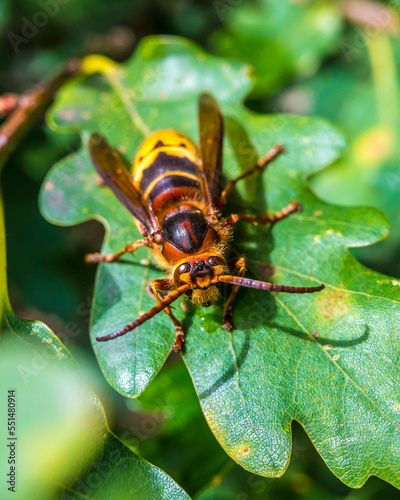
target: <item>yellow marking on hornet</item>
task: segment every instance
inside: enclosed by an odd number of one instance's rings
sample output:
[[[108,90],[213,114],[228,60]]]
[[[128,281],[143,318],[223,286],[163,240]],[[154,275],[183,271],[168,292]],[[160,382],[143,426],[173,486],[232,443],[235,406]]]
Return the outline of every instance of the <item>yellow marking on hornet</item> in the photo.
[[[156,184],[163,178],[169,176],[180,176],[192,179],[193,180],[199,181],[199,177],[198,177],[194,175],[178,171],[172,171],[160,175],[160,176],[153,180],[146,190],[143,196],[144,199],[146,200],[149,195]]]

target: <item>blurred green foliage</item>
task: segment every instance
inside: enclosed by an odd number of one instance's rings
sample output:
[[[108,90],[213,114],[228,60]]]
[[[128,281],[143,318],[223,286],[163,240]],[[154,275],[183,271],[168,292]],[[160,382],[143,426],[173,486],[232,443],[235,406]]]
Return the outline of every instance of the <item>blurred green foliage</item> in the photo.
[[[399,486],[395,455],[387,450],[396,448],[392,430],[399,409],[387,407],[387,401],[400,399],[393,384],[393,366],[398,358],[392,349],[396,312],[392,308],[398,292],[393,282],[360,266],[347,252],[347,245],[362,246],[382,238],[387,232],[386,218],[376,209],[334,207],[321,202],[310,193],[303,181],[305,175],[320,169],[339,157],[346,143],[334,127],[317,118],[261,116],[244,109],[241,101],[251,87],[246,66],[204,54],[198,46],[180,37],[147,37],[123,66],[90,55],[82,65],[106,71],[104,76],[78,77],[64,87],[47,116],[54,130],[83,130],[83,149],[58,161],[45,178],[40,199],[41,211],[49,221],[63,225],[77,224],[95,216],[105,224],[106,236],[102,249],[104,253],[116,251],[141,237],[127,210],[122,210],[114,194],[96,182],[97,175],[88,155],[85,138],[93,130],[101,133],[130,160],[146,135],[158,129],[174,128],[194,139],[197,135],[197,108],[199,92],[212,88],[225,116],[224,175],[229,178],[250,167],[271,145],[269,137],[272,130],[277,143],[285,144],[286,152],[263,174],[237,186],[228,201],[228,211],[275,212],[295,199],[303,204],[304,210],[271,228],[236,227],[231,253],[246,254],[248,267],[257,279],[268,279],[265,269],[275,266],[274,278],[278,283],[327,285],[322,294],[272,296],[248,290],[240,292],[235,308],[235,330],[232,334],[221,329],[221,303],[205,308],[193,308],[184,315],[177,301],[174,312],[188,330],[183,357],[192,377],[207,420],[219,443],[234,460],[250,471],[276,477],[286,469],[291,447],[290,420],[299,419],[333,472],[353,487],[363,484],[372,473]],[[91,319],[93,348],[107,381],[122,395],[135,398],[142,393],[160,369],[171,349],[175,333],[167,316],[161,313],[135,332],[104,344],[93,339],[128,323],[155,304],[145,290],[147,281],[164,275],[141,261],[150,255],[144,247],[116,264],[101,264],[97,275]],[[368,412],[375,423],[371,429],[359,421],[359,415]],[[376,367],[376,352],[384,360]],[[315,372],[320,372],[319,385],[315,385]],[[321,338],[313,339],[312,332],[316,330]],[[332,439],[338,444],[332,452]],[[332,344],[329,354],[325,345]]]
[[[121,61],[127,58],[141,37],[148,34],[169,33],[186,36],[219,53],[254,65],[253,74],[257,90],[247,102],[256,111],[275,113],[285,112],[323,116],[340,126],[348,137],[349,149],[342,159],[310,180],[312,187],[324,200],[345,205],[371,205],[382,209],[391,221],[390,237],[375,246],[351,252],[371,268],[400,277],[400,210],[398,71],[400,54],[399,33],[385,28],[374,31],[343,14],[338,2],[279,0],[220,0],[211,2],[199,0],[143,1],[115,0],[111,6],[107,0],[69,1],[25,44],[15,53],[7,35],[11,33],[21,34],[25,18],[31,21],[42,8],[35,0],[2,0],[0,4],[0,92],[13,91],[21,92],[55,70],[67,57],[98,51]],[[124,441],[134,447],[144,458],[161,467],[199,500],[284,498],[300,500],[317,498],[362,500],[398,498],[397,490],[373,477],[359,490],[350,490],[336,479],[321,460],[300,426],[294,426],[295,446],[291,465],[282,479],[267,479],[252,475],[234,464],[221,450],[206,424],[190,381],[177,358],[172,357],[145,394],[135,401],[127,401],[95,377],[92,381],[105,404],[113,428]],[[56,135],[39,122],[6,165],[2,181],[5,201],[9,274],[12,303],[21,316],[34,319],[43,318],[81,359],[98,371],[88,340],[88,315],[95,269],[83,265],[83,254],[99,248],[103,233],[99,225],[89,224],[77,229],[58,228],[44,221],[37,210],[37,195],[42,178],[54,162],[77,147],[75,135]],[[379,3],[390,7],[390,19],[397,21],[399,3],[387,1]]]
[[[333,53],[339,44],[342,25],[339,3],[322,0],[316,0],[304,2],[296,2],[269,0],[261,0],[256,2],[244,2],[236,8],[229,7],[229,2],[216,3],[216,7],[220,7],[219,13],[224,22],[224,26],[211,36],[212,44],[217,53],[239,59],[253,67],[256,85],[252,91],[253,96],[262,97],[273,91],[277,91],[290,78],[314,75],[326,56]]]

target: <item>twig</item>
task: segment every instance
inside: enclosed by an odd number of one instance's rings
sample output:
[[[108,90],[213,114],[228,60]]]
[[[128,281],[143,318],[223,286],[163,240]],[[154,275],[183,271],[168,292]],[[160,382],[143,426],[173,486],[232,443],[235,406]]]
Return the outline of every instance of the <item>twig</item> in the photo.
[[[6,93],[0,96],[0,118],[3,118],[7,116],[15,109],[18,104],[20,96],[16,94],[12,93]]]
[[[27,132],[34,122],[45,110],[50,104],[56,92],[68,79],[77,74],[80,70],[81,64],[80,60],[72,60],[54,77],[34,87],[18,98],[18,103],[14,110],[0,128],[0,173],[4,164],[23,136]]]

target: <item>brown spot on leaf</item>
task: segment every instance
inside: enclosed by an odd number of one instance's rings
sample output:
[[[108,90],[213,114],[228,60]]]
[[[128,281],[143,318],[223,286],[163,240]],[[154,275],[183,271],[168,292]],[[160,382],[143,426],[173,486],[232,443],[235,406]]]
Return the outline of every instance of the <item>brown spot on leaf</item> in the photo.
[[[348,292],[341,290],[328,289],[318,297],[318,309],[320,313],[324,319],[334,319],[338,317],[342,316],[348,313],[349,306],[348,305],[349,296]]]

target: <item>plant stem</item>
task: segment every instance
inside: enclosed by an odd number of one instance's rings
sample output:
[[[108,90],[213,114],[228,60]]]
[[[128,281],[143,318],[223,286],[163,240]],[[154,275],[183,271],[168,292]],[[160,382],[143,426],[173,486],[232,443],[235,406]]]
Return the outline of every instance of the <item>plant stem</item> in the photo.
[[[81,64],[79,60],[71,60],[56,76],[36,86],[29,90],[19,98],[17,106],[0,128],[0,173],[9,156],[16,147],[23,136],[30,128],[36,120],[50,104],[55,94],[64,83],[70,78],[79,72]]]
[[[16,94],[12,93],[6,93],[0,96],[0,118],[4,118],[8,116],[17,107],[20,96]]]
[[[372,72],[372,79],[376,97],[378,117],[380,123],[392,127],[395,131],[399,122],[398,113],[399,108],[398,85],[395,62],[392,45],[388,36],[383,32],[374,37],[364,37],[370,60]]]

